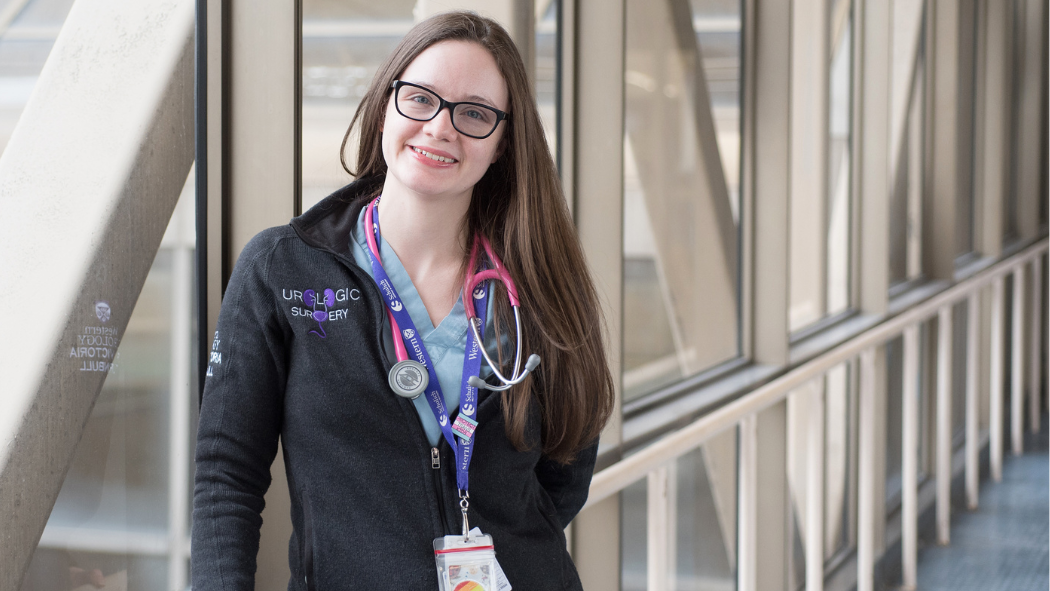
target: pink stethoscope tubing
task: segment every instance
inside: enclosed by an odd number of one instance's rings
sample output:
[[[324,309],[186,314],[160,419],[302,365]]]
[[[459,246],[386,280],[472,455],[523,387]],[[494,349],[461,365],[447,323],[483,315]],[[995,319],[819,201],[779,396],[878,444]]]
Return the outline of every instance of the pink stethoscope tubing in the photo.
[[[498,391],[505,390],[522,381],[540,362],[540,357],[535,354],[530,355],[525,365],[525,370],[521,373],[521,337],[520,304],[515,284],[499,258],[494,253],[488,240],[478,234],[473,242],[467,272],[464,279],[463,290],[461,296],[471,330],[482,354],[496,377],[504,385],[496,386],[488,384],[478,376],[473,376],[468,380],[471,386]],[[477,326],[478,319],[470,298],[477,286],[487,280],[497,280],[503,282],[506,287],[515,317],[516,331],[516,350],[514,370],[509,380],[498,371],[498,364],[491,359],[485,348]],[[367,244],[377,261],[381,261],[378,245],[375,238],[375,229],[371,204],[365,208],[364,224]],[[387,315],[390,322],[397,360],[400,362],[408,359],[408,353],[403,341],[400,337],[400,330],[392,312],[387,308]],[[480,243],[494,268],[478,272],[473,272],[477,267],[478,244]]]
[[[499,371],[498,366],[490,357],[483,344],[478,328],[479,323],[473,306],[465,305],[468,322],[474,337],[478,343],[483,356],[496,377],[504,385],[498,386],[489,385],[478,377],[473,377],[468,380],[469,384],[475,387],[499,391],[505,390],[522,381],[540,362],[539,355],[532,354],[527,361],[525,371],[521,373],[521,337],[520,304],[515,284],[499,258],[492,249],[487,239],[478,234],[473,242],[462,294],[465,303],[479,284],[488,280],[497,280],[504,283],[514,312],[516,328],[516,351],[513,375],[508,379]],[[494,268],[478,272],[473,272],[477,267],[478,246],[480,242]]]
[[[403,339],[399,337],[401,333],[398,325],[390,309],[384,306],[389,320],[391,324],[393,340],[395,348],[395,354],[398,362],[408,360],[408,354]],[[381,261],[379,250],[375,237],[372,213],[372,208],[369,203],[365,208],[365,212],[366,240],[369,247],[377,261]]]

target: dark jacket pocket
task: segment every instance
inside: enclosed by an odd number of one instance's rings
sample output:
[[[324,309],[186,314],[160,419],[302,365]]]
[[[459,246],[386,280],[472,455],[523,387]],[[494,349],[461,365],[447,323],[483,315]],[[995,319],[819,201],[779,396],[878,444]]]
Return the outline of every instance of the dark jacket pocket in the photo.
[[[541,486],[536,486],[536,494],[538,501],[538,509],[549,528],[557,537],[564,533],[564,527],[561,525],[557,510],[552,499],[545,489]]]

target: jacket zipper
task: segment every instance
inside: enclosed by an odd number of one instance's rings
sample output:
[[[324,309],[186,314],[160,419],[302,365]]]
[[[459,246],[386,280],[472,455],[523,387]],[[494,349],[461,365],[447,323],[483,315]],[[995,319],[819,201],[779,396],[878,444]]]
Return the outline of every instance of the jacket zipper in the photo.
[[[441,472],[441,452],[439,447],[433,446],[431,450],[431,463],[432,481],[437,494],[440,515],[445,534],[455,533],[448,519],[445,496]],[[384,349],[382,332],[388,327],[385,323],[386,315],[382,314],[379,319],[380,335],[380,348]],[[382,302],[382,295],[372,279],[366,276],[364,284],[369,286]],[[354,273],[353,269],[357,265],[352,263],[343,256],[336,254],[337,258],[342,259],[345,266]]]
[[[434,484],[437,492],[439,508],[445,536],[449,534],[453,531],[448,520],[444,490],[441,474],[441,453],[439,447],[431,447],[431,465]]]

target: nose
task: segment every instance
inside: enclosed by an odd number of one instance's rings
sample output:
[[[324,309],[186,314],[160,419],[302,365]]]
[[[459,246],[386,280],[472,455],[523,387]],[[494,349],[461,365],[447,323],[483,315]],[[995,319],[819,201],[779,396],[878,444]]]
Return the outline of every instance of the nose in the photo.
[[[425,123],[424,132],[436,139],[444,139],[448,140],[453,139],[458,133],[452,123],[452,109],[446,105],[440,109],[436,116]]]

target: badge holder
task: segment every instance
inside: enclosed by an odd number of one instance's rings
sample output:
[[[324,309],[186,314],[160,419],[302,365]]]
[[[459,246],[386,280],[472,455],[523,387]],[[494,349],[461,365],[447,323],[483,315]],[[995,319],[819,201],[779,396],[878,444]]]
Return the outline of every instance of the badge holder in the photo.
[[[510,591],[510,585],[496,561],[493,543],[491,536],[483,534],[478,528],[470,529],[467,519],[469,496],[462,491],[460,504],[463,515],[463,530],[461,535],[448,535],[434,540],[435,555],[440,591]]]
[[[495,555],[491,535],[476,535],[465,540],[462,535],[449,535],[434,541],[440,591],[496,591],[496,578]]]

